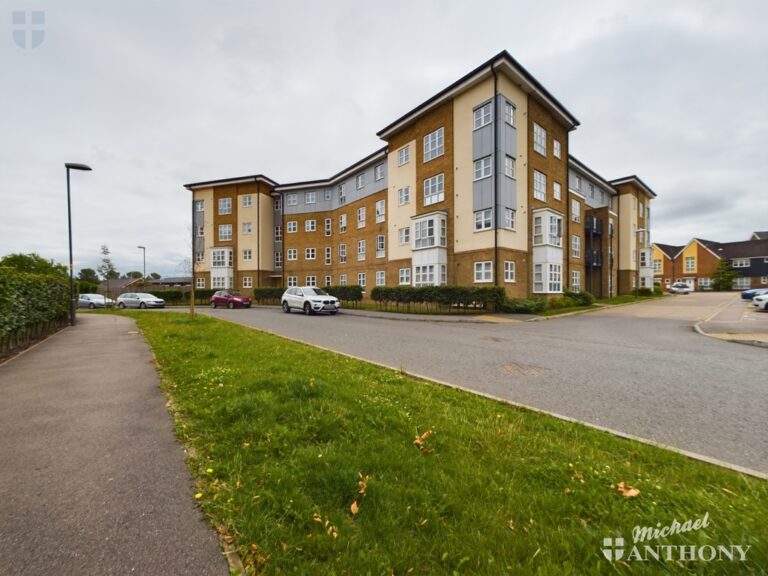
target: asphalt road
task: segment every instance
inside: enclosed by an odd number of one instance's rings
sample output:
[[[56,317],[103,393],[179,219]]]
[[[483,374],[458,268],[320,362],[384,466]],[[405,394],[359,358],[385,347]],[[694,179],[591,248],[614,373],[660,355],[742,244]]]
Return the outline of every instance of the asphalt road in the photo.
[[[487,324],[399,321],[340,314],[334,317],[285,314],[278,309],[222,310],[205,309],[205,313],[356,356],[518,403],[608,428],[765,473],[768,469],[768,353],[765,349],[720,341],[696,334],[691,326],[733,301],[731,294],[692,294],[581,315],[538,322]]]
[[[131,319],[117,316],[81,314],[77,326],[58,333],[0,368],[0,575],[149,575],[164,574],[225,575],[230,573],[215,535],[194,503],[192,482],[184,463],[184,451],[176,441],[150,350]]]

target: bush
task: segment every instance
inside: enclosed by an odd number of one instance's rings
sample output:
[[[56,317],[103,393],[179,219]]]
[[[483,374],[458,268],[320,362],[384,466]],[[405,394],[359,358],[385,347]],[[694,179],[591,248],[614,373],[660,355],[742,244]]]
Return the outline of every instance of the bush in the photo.
[[[654,296],[663,296],[664,293],[662,289],[660,284],[655,284],[653,291]]]
[[[535,314],[543,312],[547,306],[547,302],[544,298],[536,297],[531,298],[521,299],[506,299],[499,309],[503,312],[510,313],[520,313]]]
[[[639,296],[645,296],[645,297],[654,295],[654,291],[652,289],[645,287],[641,287],[643,288],[639,288],[637,292]]]
[[[504,289],[499,287],[445,286],[428,286],[418,287],[408,286],[380,287],[373,288],[370,299],[385,306],[391,303],[398,305],[423,304],[434,304],[446,308],[459,307],[463,308],[478,307],[487,310],[496,310],[501,306],[504,300]]]
[[[325,291],[339,299],[342,304],[355,303],[360,302],[363,298],[363,290],[362,286],[356,285],[346,285],[342,286],[332,286],[323,288]]]
[[[253,291],[252,301],[261,304],[279,304],[283,293],[285,289],[281,287],[261,287],[259,288],[254,288]]]
[[[589,306],[595,303],[595,297],[591,293],[584,291],[574,292],[567,290],[564,291],[564,296],[573,300],[577,306]]]
[[[568,308],[572,307],[577,306],[577,301],[567,295],[562,297],[556,297],[552,298],[547,301],[547,308],[553,310]]]

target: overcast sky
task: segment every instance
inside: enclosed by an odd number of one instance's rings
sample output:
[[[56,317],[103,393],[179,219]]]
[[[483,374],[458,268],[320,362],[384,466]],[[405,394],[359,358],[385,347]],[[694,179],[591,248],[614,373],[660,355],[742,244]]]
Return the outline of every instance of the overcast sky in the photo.
[[[140,245],[147,246],[147,271],[179,276],[189,253],[190,194],[181,186],[188,182],[262,173],[280,182],[325,178],[383,146],[375,132],[505,48],[582,122],[571,136],[571,153],[608,179],[635,173],[654,189],[653,241],[682,244],[694,236],[720,241],[746,240],[753,230],[768,230],[768,1],[619,1],[549,2],[350,1],[66,0],[0,1],[0,196],[0,254],[31,251],[63,263],[68,260],[65,162],[89,163],[95,171],[72,173],[75,270],[99,265],[101,244],[108,245],[118,271],[142,270]],[[44,40],[36,49],[19,49],[14,40],[13,11],[44,11]]]

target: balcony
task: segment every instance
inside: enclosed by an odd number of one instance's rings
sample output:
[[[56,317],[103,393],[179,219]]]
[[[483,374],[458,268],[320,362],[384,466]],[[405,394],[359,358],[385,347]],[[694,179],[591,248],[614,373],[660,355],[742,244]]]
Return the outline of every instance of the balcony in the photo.
[[[585,223],[585,228],[587,232],[591,232],[593,234],[603,234],[603,225],[601,220],[594,216],[587,216]]]
[[[598,267],[602,267],[602,252],[598,250],[588,250],[586,253],[586,262],[588,266]]]

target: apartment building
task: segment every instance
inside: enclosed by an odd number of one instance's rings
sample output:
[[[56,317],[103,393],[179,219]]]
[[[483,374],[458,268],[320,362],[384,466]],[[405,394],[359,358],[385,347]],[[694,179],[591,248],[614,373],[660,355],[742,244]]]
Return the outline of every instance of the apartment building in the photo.
[[[193,195],[196,287],[234,287],[246,290],[259,286],[328,285],[360,284],[365,287],[401,285],[502,285],[510,297],[560,295],[565,288],[590,290],[602,297],[633,289],[635,279],[650,286],[653,279],[648,241],[650,202],[655,195],[636,175],[608,182],[569,154],[569,133],[579,125],[575,117],[507,52],[502,52],[380,130],[385,146],[327,179],[280,184],[262,175],[186,184]]]
[[[739,290],[754,288],[768,287],[768,239],[759,239],[759,233],[754,233],[750,240],[724,243],[694,238],[684,246],[678,247],[660,244],[653,244],[654,272],[655,282],[666,288],[673,282],[685,282],[694,290],[709,290],[712,286],[712,275],[724,259],[730,261],[732,268],[740,274],[734,281],[732,289]]]

